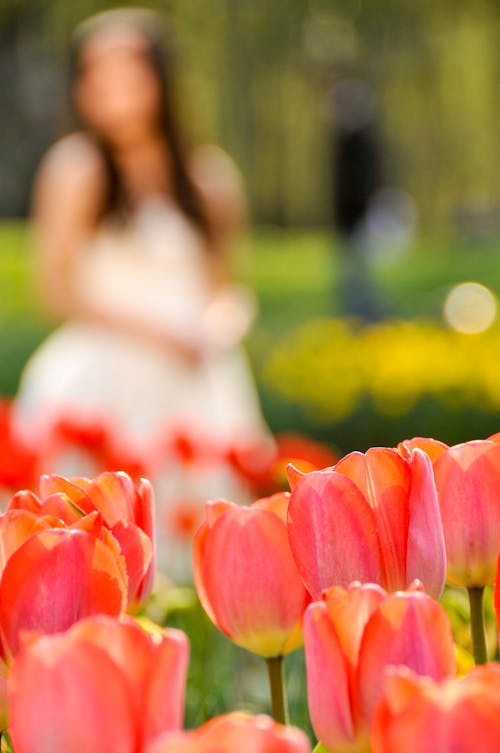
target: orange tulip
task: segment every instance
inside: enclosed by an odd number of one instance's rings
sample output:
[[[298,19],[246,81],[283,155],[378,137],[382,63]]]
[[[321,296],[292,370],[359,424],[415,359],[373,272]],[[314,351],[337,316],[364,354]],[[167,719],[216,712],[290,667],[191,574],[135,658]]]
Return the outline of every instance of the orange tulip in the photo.
[[[168,629],[155,636],[149,635],[130,619],[120,621],[101,616],[81,621],[65,633],[30,640],[20,651],[13,663],[8,683],[10,722],[9,729],[16,753],[118,753],[141,753],[147,743],[163,732],[180,728],[181,724],[188,653],[187,639],[181,631]]]
[[[43,475],[40,480],[39,496],[27,491],[19,492],[13,498],[7,510],[24,510],[40,516],[51,516],[67,526],[81,525],[84,518],[97,512],[104,524],[111,532],[119,544],[126,561],[128,581],[128,603],[134,605],[144,600],[151,592],[154,575],[154,499],[151,484],[143,478],[136,488],[129,476],[122,472],[113,473],[105,472],[91,480],[82,478],[66,478],[54,475]]]
[[[319,598],[323,590],[334,585],[348,586],[354,580],[378,583],[389,591],[406,588],[416,577],[421,580],[429,594],[437,598],[441,595],[445,578],[445,557],[443,536],[431,462],[421,449],[413,449],[406,460],[397,451],[386,448],[372,448],[365,454],[354,452],[346,456],[333,468],[301,475],[292,472],[293,489],[288,512],[288,524],[291,546],[303,581],[314,598]]]
[[[435,480],[438,492],[448,563],[448,579],[454,584],[469,587],[480,587],[494,582],[500,539],[500,445],[488,439],[468,442],[451,447],[438,458],[434,465]]]
[[[384,692],[375,714],[372,733],[372,753],[421,753],[426,750],[435,753],[497,753],[500,749],[500,666],[491,664],[474,669],[460,681],[435,682],[428,678],[417,677],[402,669],[393,669],[386,678]]]
[[[309,597],[300,579],[291,553],[285,520],[289,494],[283,493],[256,502],[246,508],[227,502],[208,503],[206,507],[206,519],[195,536],[193,556],[195,585],[202,604],[210,619],[236,644],[267,658],[285,654],[299,647],[302,642],[301,619]]]
[[[240,713],[231,713],[214,719],[193,732],[167,733],[149,745],[144,753],[310,753],[310,745],[304,733],[297,729],[280,725],[264,715],[253,717]]]
[[[410,459],[412,451],[417,448],[423,450],[429,457],[433,464],[448,448],[448,445],[441,441],[430,438],[415,437],[415,438],[405,440],[399,443],[397,449],[406,459]]]
[[[390,665],[407,665],[419,673],[441,679],[455,673],[455,658],[453,636],[448,618],[443,608],[415,585],[407,591],[388,595],[376,584],[352,584],[347,591],[339,586],[326,591],[322,601],[312,603],[305,612],[304,625],[308,699],[311,720],[316,734],[328,751],[355,752],[367,744],[370,725],[386,667]]]

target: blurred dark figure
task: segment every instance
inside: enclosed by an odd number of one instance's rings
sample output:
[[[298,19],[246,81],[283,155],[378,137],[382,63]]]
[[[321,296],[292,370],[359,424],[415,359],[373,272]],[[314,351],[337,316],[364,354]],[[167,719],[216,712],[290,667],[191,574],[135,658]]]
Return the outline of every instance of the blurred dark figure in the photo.
[[[367,220],[373,199],[382,186],[382,150],[376,122],[376,105],[374,93],[367,84],[356,80],[342,80],[331,89],[329,95],[329,111],[331,116],[333,137],[332,143],[333,211],[334,226],[340,242],[340,287],[343,313],[369,321],[380,319],[385,315],[384,306],[379,299],[369,276],[369,259],[370,243],[367,228]]]

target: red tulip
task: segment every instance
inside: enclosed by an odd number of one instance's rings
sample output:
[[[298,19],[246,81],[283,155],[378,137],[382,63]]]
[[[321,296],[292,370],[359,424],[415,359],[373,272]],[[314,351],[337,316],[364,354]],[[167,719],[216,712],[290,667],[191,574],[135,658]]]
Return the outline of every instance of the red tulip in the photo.
[[[227,502],[208,503],[206,507],[206,519],[196,534],[194,541],[194,576],[196,588],[202,604],[211,620],[235,643],[266,658],[285,654],[297,648],[302,642],[301,618],[309,597],[299,577],[290,549],[285,521],[289,494],[282,493],[256,502],[247,508]]]
[[[304,733],[292,727],[285,727],[262,715],[253,717],[240,713],[231,713],[214,719],[193,732],[167,733],[149,745],[144,753],[310,753],[310,745]]]
[[[438,598],[442,592],[445,578],[445,561],[444,544],[431,462],[423,451],[415,448],[407,460],[394,450],[385,448],[372,448],[365,454],[354,452],[342,459],[334,468],[293,477],[294,487],[289,505],[288,524],[291,546],[303,581],[314,598],[318,598],[323,590],[333,585],[347,586],[354,580],[377,583],[390,591],[406,588],[416,577],[421,580],[429,594]]]
[[[500,538],[500,445],[489,440],[468,442],[451,447],[436,460],[434,467],[436,486],[438,491],[448,564],[448,579],[454,584],[469,587],[481,587],[494,581]]]
[[[144,476],[149,476],[151,471],[151,448],[142,448],[142,454],[138,454],[136,449],[129,447],[122,436],[116,436],[116,428],[102,417],[89,420],[80,416],[67,414],[51,430],[49,440],[44,448],[42,465],[46,469],[59,468],[74,464],[74,456],[76,455],[78,465],[82,465],[97,474],[103,471],[124,471],[134,479],[138,480]]]
[[[372,753],[421,753],[428,750],[434,753],[497,753],[500,749],[500,666],[491,664],[476,668],[461,680],[437,683],[428,678],[417,677],[402,669],[395,669],[388,673],[385,683],[385,689],[374,717],[372,736]]]
[[[414,585],[410,590],[387,595],[379,586],[372,584],[352,584],[348,590],[336,586],[325,593],[323,601],[312,603],[305,612],[304,627],[308,698],[311,720],[316,734],[326,748],[331,751],[354,752],[366,743],[372,717],[380,692],[380,688],[386,667],[393,664],[409,666],[418,673],[441,679],[455,673],[455,658],[453,637],[448,617],[441,606]]]
[[[120,621],[102,616],[79,622],[65,633],[41,637],[26,644],[14,660],[8,682],[10,721],[9,730],[17,753],[141,753],[147,743],[165,731],[177,729],[181,726],[188,648],[186,636],[179,631],[168,629],[155,636],[149,635],[130,619]]]
[[[40,460],[39,455],[26,445],[13,429],[12,410],[11,403],[0,399],[0,492],[2,496],[10,490],[14,490],[32,484],[39,474]]]
[[[126,561],[128,578],[128,602],[133,605],[145,599],[151,592],[154,575],[154,501],[152,488],[148,480],[142,479],[137,488],[126,473],[101,473],[94,479],[73,478],[69,479],[54,475],[40,477],[40,497],[28,492],[19,492],[13,498],[7,510],[25,510],[41,516],[52,516],[68,526],[80,525],[83,518],[96,512],[118,542]]]

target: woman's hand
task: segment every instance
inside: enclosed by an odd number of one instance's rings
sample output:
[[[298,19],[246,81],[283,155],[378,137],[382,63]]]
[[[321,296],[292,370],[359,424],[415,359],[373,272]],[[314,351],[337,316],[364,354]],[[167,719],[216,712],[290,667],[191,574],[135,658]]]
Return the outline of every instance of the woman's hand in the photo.
[[[256,302],[254,297],[248,289],[241,286],[227,286],[216,291],[204,314],[202,324],[202,335],[209,348],[222,349],[230,348],[239,343],[248,332],[255,318],[256,312]]]

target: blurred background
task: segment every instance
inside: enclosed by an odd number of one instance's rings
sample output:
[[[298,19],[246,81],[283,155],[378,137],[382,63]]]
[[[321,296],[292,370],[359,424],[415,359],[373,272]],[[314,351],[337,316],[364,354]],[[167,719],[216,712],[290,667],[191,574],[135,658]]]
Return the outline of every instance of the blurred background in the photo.
[[[182,114],[192,143],[216,142],[228,151],[243,173],[252,214],[252,227],[239,274],[256,290],[261,310],[248,349],[268,422],[274,431],[300,430],[344,452],[375,444],[390,445],[410,435],[433,435],[449,443],[491,434],[500,428],[500,331],[496,323],[496,297],[500,290],[500,185],[497,178],[499,158],[500,8],[495,0],[282,0],[271,4],[266,0],[160,0],[143,4],[165,14],[178,50]],[[53,325],[39,312],[30,272],[28,212],[31,180],[42,153],[71,126],[66,97],[66,64],[70,31],[83,17],[119,3],[79,0],[1,0],[0,15],[0,395],[13,396],[24,361]],[[345,222],[346,208],[359,205],[352,225]]]

